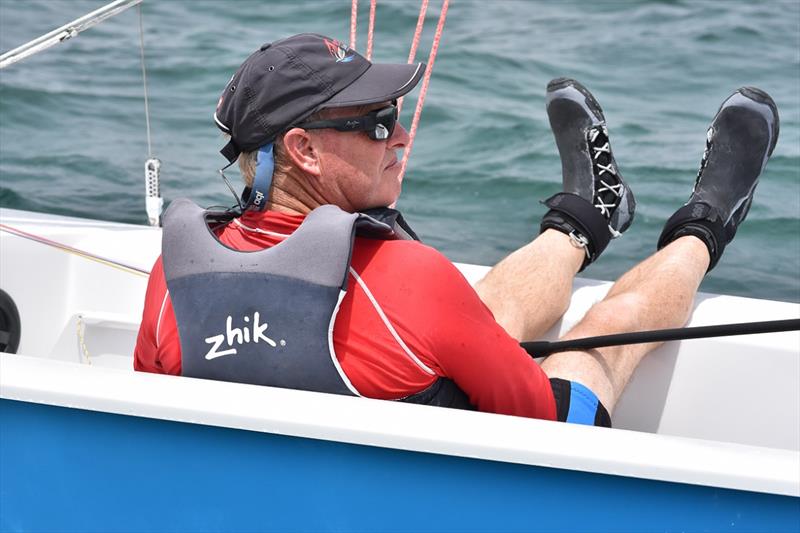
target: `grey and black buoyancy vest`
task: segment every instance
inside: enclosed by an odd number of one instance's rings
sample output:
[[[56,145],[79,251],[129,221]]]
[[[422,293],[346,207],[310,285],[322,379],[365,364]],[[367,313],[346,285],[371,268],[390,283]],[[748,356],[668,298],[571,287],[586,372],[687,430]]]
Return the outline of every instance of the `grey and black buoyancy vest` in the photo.
[[[277,246],[254,252],[237,251],[222,245],[208,226],[209,213],[187,199],[179,199],[172,202],[164,218],[162,253],[164,272],[178,327],[182,357],[182,375],[194,377],[347,395],[359,395],[340,366],[333,349],[333,327],[337,311],[346,291],[353,243],[355,234],[384,239],[416,238],[396,211],[387,209],[351,214],[331,205],[322,206],[311,212],[297,230]],[[409,402],[472,409],[467,397],[451,380],[440,378],[430,388],[404,399]]]

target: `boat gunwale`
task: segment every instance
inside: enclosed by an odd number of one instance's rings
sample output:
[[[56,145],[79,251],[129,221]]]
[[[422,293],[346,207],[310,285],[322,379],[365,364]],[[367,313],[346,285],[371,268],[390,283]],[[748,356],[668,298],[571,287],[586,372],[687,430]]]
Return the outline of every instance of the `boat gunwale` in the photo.
[[[21,355],[0,354],[0,398],[71,408],[378,447],[570,470],[800,497],[800,451],[614,429],[610,429],[523,418],[268,387],[126,371]]]

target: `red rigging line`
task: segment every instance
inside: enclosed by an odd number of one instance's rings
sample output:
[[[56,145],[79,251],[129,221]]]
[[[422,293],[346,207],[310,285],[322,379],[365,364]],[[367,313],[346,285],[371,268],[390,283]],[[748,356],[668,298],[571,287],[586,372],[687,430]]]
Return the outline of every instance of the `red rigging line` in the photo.
[[[428,60],[427,67],[418,99],[409,135],[410,137],[408,145],[405,150],[402,164],[402,168],[399,176],[400,182],[403,179],[414,141],[422,109],[429,84],[430,79],[442,34],[449,4],[449,0],[443,0],[440,14],[431,49]]]
[[[100,256],[38,235],[33,234],[5,224],[0,224],[0,231],[5,231],[13,235],[59,249],[66,252],[70,253],[131,273],[144,276],[149,276],[150,271],[146,270],[111,259]]]
[[[358,0],[352,0],[351,7],[350,35],[350,41],[349,45],[351,49],[355,49],[356,45],[356,32],[357,24],[358,4]]]
[[[406,170],[408,161],[416,134],[422,109],[442,34],[449,4],[449,0],[443,0],[439,18],[428,59],[427,66],[420,91],[409,134],[409,141],[404,153],[399,179],[402,180]],[[422,0],[420,10],[408,60],[408,64],[414,61],[419,44],[426,14],[429,0]],[[375,15],[377,0],[370,0],[370,11],[367,42],[366,59],[371,60],[373,48]],[[358,0],[352,0],[351,7],[350,36],[350,47],[355,49],[357,28]],[[398,114],[402,107],[404,98],[400,98],[398,104]]]
[[[422,0],[420,10],[412,43],[407,62],[410,64],[414,62],[419,44],[422,32],[424,26],[424,22],[428,6],[428,0]],[[401,97],[398,102],[398,114],[400,113],[404,99],[404,97]]]
[[[374,30],[375,20],[375,16],[377,0],[371,0],[370,5],[370,10],[368,32],[368,36],[366,56],[367,60],[371,60],[372,56],[373,48]]]
[[[420,10],[410,51],[408,59],[408,63],[412,63],[414,61],[420,40],[421,35],[428,6],[428,0],[422,0]]]

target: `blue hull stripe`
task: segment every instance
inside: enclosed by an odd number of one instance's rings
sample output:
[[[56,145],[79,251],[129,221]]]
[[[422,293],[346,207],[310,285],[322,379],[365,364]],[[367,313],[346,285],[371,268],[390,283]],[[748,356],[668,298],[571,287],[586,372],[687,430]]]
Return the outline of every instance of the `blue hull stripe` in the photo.
[[[379,448],[69,409],[2,399],[0,403],[0,531],[218,531],[321,531],[440,530],[463,531],[797,531],[800,526],[800,498],[688,485]]]

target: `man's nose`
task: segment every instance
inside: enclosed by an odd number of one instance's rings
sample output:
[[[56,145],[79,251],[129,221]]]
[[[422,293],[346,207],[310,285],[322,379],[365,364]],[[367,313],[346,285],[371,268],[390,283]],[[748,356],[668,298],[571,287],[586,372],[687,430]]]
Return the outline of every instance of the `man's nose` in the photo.
[[[389,139],[389,147],[392,149],[402,149],[406,147],[410,141],[410,137],[408,132],[398,120],[395,125],[394,131]]]

